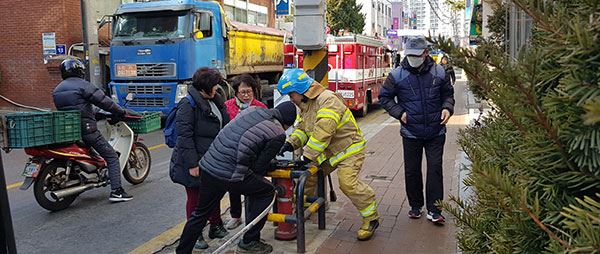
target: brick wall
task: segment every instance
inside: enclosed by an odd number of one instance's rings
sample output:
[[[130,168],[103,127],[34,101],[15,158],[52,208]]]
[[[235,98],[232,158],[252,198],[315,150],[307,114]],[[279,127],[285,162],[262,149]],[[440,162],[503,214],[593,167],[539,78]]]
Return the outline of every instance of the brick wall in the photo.
[[[51,92],[61,79],[57,68],[58,62],[43,63],[42,50],[42,32],[56,32],[56,44],[66,44],[68,48],[72,43],[82,42],[82,35],[79,0],[32,1],[28,0],[16,0],[14,1],[0,1],[0,14],[2,21],[0,28],[0,94],[19,103],[40,107],[53,107]],[[5,107],[9,105],[4,101],[0,101],[0,106]]]

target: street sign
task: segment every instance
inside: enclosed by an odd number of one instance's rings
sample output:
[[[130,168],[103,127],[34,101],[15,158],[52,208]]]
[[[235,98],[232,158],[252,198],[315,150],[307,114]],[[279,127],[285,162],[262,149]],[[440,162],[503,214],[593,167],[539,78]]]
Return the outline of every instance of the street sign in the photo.
[[[289,15],[289,0],[275,0],[276,8],[276,15]]]
[[[56,47],[56,40],[55,33],[53,32],[49,32],[47,33],[42,33],[42,37],[43,53],[45,55],[56,55],[57,52]]]
[[[395,29],[388,29],[386,32],[387,37],[394,38],[396,38],[398,34],[398,31]]]
[[[66,45],[64,44],[57,44],[56,47],[56,54],[59,55],[66,55]]]

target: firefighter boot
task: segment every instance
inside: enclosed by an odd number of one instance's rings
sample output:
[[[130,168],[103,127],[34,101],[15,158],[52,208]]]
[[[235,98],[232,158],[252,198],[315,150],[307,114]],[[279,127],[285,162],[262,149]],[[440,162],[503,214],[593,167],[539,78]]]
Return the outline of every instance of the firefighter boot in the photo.
[[[377,219],[369,221],[363,220],[363,223],[361,227],[357,232],[357,239],[361,241],[363,241],[370,240],[373,236],[375,232],[375,230],[379,227],[379,223],[378,219]]]

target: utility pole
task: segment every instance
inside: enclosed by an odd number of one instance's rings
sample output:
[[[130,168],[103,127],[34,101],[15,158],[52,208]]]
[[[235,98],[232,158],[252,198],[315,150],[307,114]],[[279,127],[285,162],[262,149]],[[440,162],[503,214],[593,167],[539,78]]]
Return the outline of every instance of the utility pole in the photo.
[[[7,191],[6,181],[4,173],[4,168],[2,160],[2,156],[0,153],[0,247],[0,254],[16,254],[16,247],[13,227],[10,208]]]
[[[81,6],[82,25],[83,31],[85,64],[87,64],[86,75],[91,83],[99,87],[102,87],[102,79],[100,62],[98,34],[98,26],[96,16],[91,7],[91,0],[80,0]]]

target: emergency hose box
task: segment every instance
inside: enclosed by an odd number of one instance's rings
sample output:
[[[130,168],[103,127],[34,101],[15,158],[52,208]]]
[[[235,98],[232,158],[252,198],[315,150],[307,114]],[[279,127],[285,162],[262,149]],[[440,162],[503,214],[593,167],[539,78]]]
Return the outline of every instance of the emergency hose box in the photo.
[[[326,7],[325,0],[295,0],[294,30],[293,28],[294,36],[294,45],[298,48],[304,50],[319,50],[324,48],[326,44],[326,18],[325,20]]]

